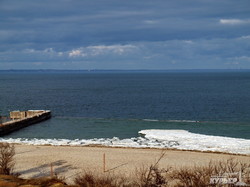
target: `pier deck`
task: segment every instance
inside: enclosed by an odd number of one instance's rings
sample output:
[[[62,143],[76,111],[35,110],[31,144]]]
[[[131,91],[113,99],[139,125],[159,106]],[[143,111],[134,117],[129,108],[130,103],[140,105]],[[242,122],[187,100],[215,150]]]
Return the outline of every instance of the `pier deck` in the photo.
[[[25,127],[41,122],[50,118],[51,118],[51,111],[47,110],[29,110],[27,111],[14,111],[10,112],[10,119],[12,120],[0,124],[0,136],[3,136],[11,133]]]

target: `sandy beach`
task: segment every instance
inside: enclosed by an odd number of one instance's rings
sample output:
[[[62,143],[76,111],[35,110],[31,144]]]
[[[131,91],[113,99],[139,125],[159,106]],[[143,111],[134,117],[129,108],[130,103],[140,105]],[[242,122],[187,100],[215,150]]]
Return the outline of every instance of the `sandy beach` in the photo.
[[[106,171],[113,172],[118,174],[121,173],[131,177],[135,173],[135,169],[138,169],[144,166],[148,166],[156,162],[164,150],[158,149],[142,149],[122,148],[100,147],[82,147],[60,146],[47,146],[25,145],[19,145],[15,145],[16,152],[15,159],[16,162],[15,171],[21,174],[21,177],[30,178],[44,176],[49,176],[51,172],[51,164],[54,171],[58,176],[62,176],[66,178],[66,181],[70,183],[74,178],[76,176],[85,170],[90,170],[96,172],[103,172],[103,156],[105,153],[106,167]],[[165,150],[165,155],[160,162],[160,167],[169,167],[167,166],[177,167],[199,165],[203,165],[209,163],[209,161],[222,161],[230,158],[234,158],[243,162],[250,163],[250,156],[236,155],[213,153],[208,153],[188,151],[170,150]]]

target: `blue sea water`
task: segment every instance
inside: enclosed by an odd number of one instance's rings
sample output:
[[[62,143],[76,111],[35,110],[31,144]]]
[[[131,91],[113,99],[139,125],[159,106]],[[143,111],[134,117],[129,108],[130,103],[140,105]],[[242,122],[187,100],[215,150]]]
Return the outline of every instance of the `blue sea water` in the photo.
[[[110,138],[114,137],[125,138],[137,137],[140,130],[147,129],[183,129],[195,133],[239,138],[250,139],[250,71],[206,71],[89,71],[0,71],[0,115],[5,116],[12,110],[46,109],[52,111],[53,117],[49,120],[23,129],[4,137],[7,138],[38,138],[42,139],[51,138],[79,139],[102,138]]]

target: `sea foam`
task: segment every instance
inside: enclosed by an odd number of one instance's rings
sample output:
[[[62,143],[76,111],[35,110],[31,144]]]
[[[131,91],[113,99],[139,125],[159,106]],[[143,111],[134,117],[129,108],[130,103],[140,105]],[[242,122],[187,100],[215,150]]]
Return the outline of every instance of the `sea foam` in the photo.
[[[110,138],[79,139],[72,140],[66,139],[40,139],[32,138],[34,139],[18,138],[7,138],[0,138],[0,142],[17,143],[21,144],[38,145],[48,145],[61,146],[59,145],[75,146],[98,145],[116,147],[122,147],[145,148],[168,148],[184,150],[208,151],[215,152],[219,152],[239,154],[245,154],[250,155],[250,140],[246,139],[233,138],[218,136],[205,135],[192,133],[185,130],[158,130],[153,129],[149,130],[143,130],[139,131],[139,137],[130,138],[126,139],[120,139],[116,137]]]

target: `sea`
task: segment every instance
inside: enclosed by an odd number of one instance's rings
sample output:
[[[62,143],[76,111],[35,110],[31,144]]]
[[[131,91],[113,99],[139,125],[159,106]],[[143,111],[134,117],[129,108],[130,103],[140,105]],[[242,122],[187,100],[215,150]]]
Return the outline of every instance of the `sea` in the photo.
[[[89,71],[43,70],[1,70],[0,75],[0,116],[8,116],[10,111],[17,110],[52,110],[52,119],[22,129],[6,136],[0,137],[0,141],[40,145],[72,145],[76,146],[95,145],[122,147],[139,147],[167,148],[191,150],[225,152],[243,154],[250,154],[250,70],[185,70],[149,71],[93,70]]]

